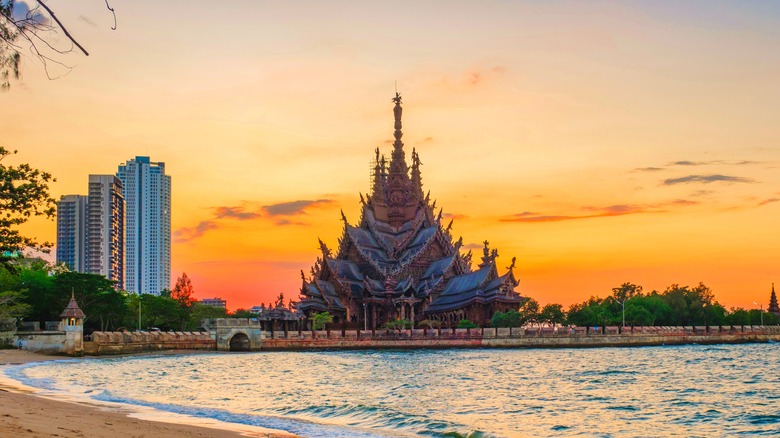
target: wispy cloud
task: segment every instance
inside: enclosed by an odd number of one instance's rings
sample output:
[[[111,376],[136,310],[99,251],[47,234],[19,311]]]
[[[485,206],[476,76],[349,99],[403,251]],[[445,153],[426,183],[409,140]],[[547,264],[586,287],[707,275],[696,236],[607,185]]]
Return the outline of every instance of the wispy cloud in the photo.
[[[455,220],[459,220],[467,218],[469,216],[463,215],[465,214],[449,213],[443,213],[443,218],[453,219]]]
[[[482,249],[484,246],[483,244],[471,243],[470,243],[462,246],[463,249],[472,250],[478,249]]]
[[[710,164],[714,164],[716,162],[697,162],[685,160],[681,160],[683,161],[677,161],[668,163],[667,166],[697,166]]]
[[[208,231],[219,228],[218,224],[213,219],[199,222],[195,227],[183,227],[178,229],[173,232],[174,241],[178,243],[184,243],[199,238]]]
[[[694,183],[702,183],[707,184],[716,182],[735,183],[755,183],[756,181],[752,179],[741,177],[716,174],[711,175],[689,175],[681,177],[665,179],[662,184],[668,186],[672,185]]]
[[[261,209],[269,216],[289,216],[305,214],[307,209],[331,204],[335,201],[328,199],[320,199],[316,200],[299,200],[274,204],[265,206]]]
[[[780,198],[776,197],[772,197],[774,198],[769,198],[762,201],[757,205],[759,206],[763,206],[772,203],[776,202],[780,202]]]
[[[673,206],[690,206],[699,204],[699,202],[690,200],[679,199],[659,204],[620,204],[603,207],[584,206],[579,208],[586,214],[577,214],[555,215],[527,211],[499,219],[503,222],[555,222],[573,220],[588,219],[621,216],[634,214],[655,213],[663,213],[669,211],[665,208]]]
[[[193,227],[183,227],[174,231],[173,235],[176,242],[180,243],[187,242],[202,237],[206,232],[221,228],[225,220],[236,220],[240,221],[260,219],[261,218],[272,219],[276,225],[290,225],[305,226],[309,224],[299,220],[292,220],[291,217],[305,215],[308,209],[330,205],[336,201],[329,199],[319,199],[315,200],[299,200],[262,206],[249,203],[244,203],[238,206],[224,206],[212,207],[212,217],[202,221]]]
[[[666,169],[659,167],[644,167],[642,168],[635,168],[634,171],[639,172],[656,172],[661,171]]]
[[[215,207],[214,209],[216,218],[229,218],[241,220],[247,220],[256,218],[261,216],[261,213],[258,211],[247,211],[246,206],[236,206],[234,207]]]
[[[92,27],[96,28],[98,27],[96,23],[86,16],[84,15],[79,15],[78,19],[83,22],[87,24]]]
[[[724,160],[696,161],[683,160],[668,163],[666,166],[695,166],[718,165],[732,165],[736,166],[751,165],[762,164],[764,163],[759,161],[743,160],[736,161]]]

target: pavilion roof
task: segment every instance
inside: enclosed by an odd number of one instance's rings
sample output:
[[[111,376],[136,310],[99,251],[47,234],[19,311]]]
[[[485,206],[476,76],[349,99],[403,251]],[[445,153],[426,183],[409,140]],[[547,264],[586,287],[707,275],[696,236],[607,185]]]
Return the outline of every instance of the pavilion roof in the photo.
[[[78,305],[75,298],[73,294],[65,310],[61,313],[60,318],[77,318],[84,319],[85,315]]]

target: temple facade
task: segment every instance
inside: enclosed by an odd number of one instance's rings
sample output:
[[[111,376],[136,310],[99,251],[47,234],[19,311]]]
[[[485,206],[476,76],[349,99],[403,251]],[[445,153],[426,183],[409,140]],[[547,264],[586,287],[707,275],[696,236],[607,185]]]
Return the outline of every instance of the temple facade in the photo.
[[[504,274],[499,274],[496,263],[498,252],[485,241],[481,259],[476,268],[472,267],[472,253],[461,254],[462,238],[454,242],[452,234],[452,220],[444,227],[442,223],[443,213],[423,190],[420,158],[414,149],[411,155],[411,167],[407,164],[402,139],[402,114],[401,97],[397,92],[394,98],[394,143],[389,162],[377,147],[370,192],[365,196],[360,194],[361,216],[357,224],[350,224],[342,211],[343,231],[335,251],[319,240],[321,253],[307,277],[302,270],[301,299],[296,308],[308,316],[316,312],[328,312],[334,316],[334,323],[365,329],[379,328],[389,321],[403,319],[417,323],[424,319],[438,321],[445,327],[455,326],[463,319],[485,326],[496,311],[516,310],[524,300],[515,290],[518,282],[514,274],[515,258]]]

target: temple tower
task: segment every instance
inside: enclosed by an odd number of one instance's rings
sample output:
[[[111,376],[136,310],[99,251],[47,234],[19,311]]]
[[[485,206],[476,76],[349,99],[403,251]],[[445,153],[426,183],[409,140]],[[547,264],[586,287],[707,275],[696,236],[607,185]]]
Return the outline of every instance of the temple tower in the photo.
[[[772,283],[772,288],[771,292],[769,305],[767,311],[775,314],[776,315],[780,316],[780,308],[774,288],[774,283]]]
[[[311,268],[309,278],[302,272],[301,300],[296,308],[308,317],[321,312],[329,312],[334,318],[331,328],[375,330],[394,320],[410,325],[426,319],[438,321],[446,327],[453,327],[464,319],[486,326],[495,312],[517,309],[524,300],[515,290],[518,282],[513,273],[514,261],[506,274],[500,275],[496,267],[497,250],[485,247],[483,261],[477,270],[471,269],[471,254],[460,255],[462,240],[454,241],[451,230],[452,222],[444,228],[441,222],[443,211],[436,208],[436,201],[423,194],[421,160],[416,150],[411,150],[411,165],[406,164],[402,128],[402,101],[399,93],[393,99],[393,148],[388,160],[376,148],[370,195],[365,199],[360,194],[361,210],[360,221],[350,225],[342,210],[343,231],[336,251],[331,251],[323,242],[319,242],[322,253]]]
[[[61,314],[60,330],[65,332],[66,336],[64,348],[64,353],[70,355],[83,354],[83,322],[85,315],[78,305],[72,292],[72,296],[66,308]]]

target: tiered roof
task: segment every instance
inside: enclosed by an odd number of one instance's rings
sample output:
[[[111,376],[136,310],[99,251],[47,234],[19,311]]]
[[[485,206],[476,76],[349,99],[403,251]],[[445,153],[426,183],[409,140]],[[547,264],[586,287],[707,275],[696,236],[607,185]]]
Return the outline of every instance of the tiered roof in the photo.
[[[413,149],[411,168],[407,166],[402,142],[401,97],[397,93],[394,99],[394,143],[389,165],[377,148],[370,195],[360,195],[362,205],[361,218],[357,224],[351,225],[342,212],[344,226],[336,255],[320,240],[321,256],[312,268],[308,278],[301,272],[303,284],[301,290],[302,299],[298,306],[301,311],[317,311],[344,312],[349,301],[392,304],[395,300],[427,301],[426,313],[437,313],[455,310],[477,303],[488,304],[495,301],[519,305],[523,300],[514,290],[518,283],[513,274],[514,260],[507,273],[499,276],[496,267],[497,250],[490,251],[486,241],[482,262],[477,270],[471,269],[471,253],[460,255],[462,240],[454,241],[451,234],[452,220],[446,227],[442,226],[443,210],[436,211],[436,202],[422,191],[421,163],[417,152]]]

